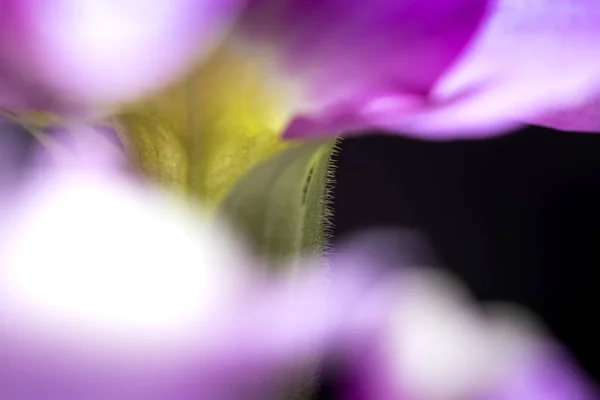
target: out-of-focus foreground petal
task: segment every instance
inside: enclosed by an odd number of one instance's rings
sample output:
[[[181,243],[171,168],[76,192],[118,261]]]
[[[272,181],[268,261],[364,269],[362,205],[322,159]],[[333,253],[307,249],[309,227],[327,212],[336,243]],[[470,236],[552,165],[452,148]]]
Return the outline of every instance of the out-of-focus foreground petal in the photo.
[[[334,0],[316,1],[287,0],[283,1],[258,0],[251,3],[241,23],[242,49],[259,44],[264,46],[264,52],[247,52],[248,56],[257,55],[275,63],[275,70],[289,76],[289,105],[292,115],[298,115],[284,135],[288,137],[301,137],[337,134],[377,126],[377,116],[382,113],[393,114],[398,118],[421,107],[439,78],[461,53],[477,30],[486,10],[488,0],[462,0],[416,1],[377,0],[370,2]],[[269,79],[276,75],[271,64],[265,67]],[[242,40],[247,37],[252,41],[249,45]]]
[[[353,317],[355,325],[347,332],[342,343],[340,384],[342,388],[339,398],[346,400],[454,400],[497,399],[532,400],[536,399],[569,400],[597,400],[598,395],[588,379],[576,366],[563,350],[546,335],[538,321],[519,308],[500,304],[488,306],[485,313],[480,312],[462,284],[441,270],[398,264],[392,249],[381,247],[381,234],[375,246],[348,249],[337,258],[345,270],[353,259],[356,281],[366,283],[369,269],[380,268],[380,274],[371,287],[371,296],[363,296],[362,305],[355,306]],[[391,265],[394,269],[385,271]]]
[[[3,187],[0,289],[2,321],[1,325],[3,365],[0,377],[0,391],[6,399],[37,398],[167,398],[166,386],[173,384],[175,370],[184,375],[192,360],[183,358],[187,352],[201,351],[193,336],[201,333],[240,292],[244,263],[240,262],[237,247],[228,247],[228,235],[221,231],[188,222],[191,216],[181,212],[179,207],[106,166],[117,160],[107,147],[83,132],[85,147],[77,142],[77,150],[57,159],[55,164],[42,160],[25,188],[11,196]],[[189,398],[174,391],[174,398]]]
[[[1,187],[0,274],[0,397],[7,400],[50,399],[75,400],[114,399],[147,400],[230,399],[265,399],[303,360],[313,355],[325,337],[339,325],[340,313],[328,308],[321,280],[308,277],[303,282],[266,278],[262,264],[232,237],[230,230],[182,207],[178,202],[140,183],[124,172],[118,154],[104,133],[81,132],[68,147],[77,150],[54,160],[41,158],[19,191],[6,186]]]
[[[0,5],[0,106],[4,108],[46,110],[63,113],[88,112],[91,107],[106,107],[114,103],[132,100],[163,86],[183,73],[190,64],[211,48],[241,4],[241,0],[92,0],[88,1],[68,0],[47,1],[41,0],[1,0]]]

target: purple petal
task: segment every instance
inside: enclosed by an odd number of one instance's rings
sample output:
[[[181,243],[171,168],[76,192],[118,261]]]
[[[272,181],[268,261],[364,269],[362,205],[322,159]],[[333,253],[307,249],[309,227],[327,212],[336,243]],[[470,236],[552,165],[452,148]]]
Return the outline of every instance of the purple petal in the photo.
[[[600,9],[594,1],[555,0],[551,1],[527,1],[496,0],[496,4],[492,9],[480,33],[455,66],[442,78],[432,96],[435,101],[446,105],[446,109],[440,108],[419,118],[415,125],[432,125],[431,129],[441,133],[443,129],[456,131],[463,130],[465,134],[482,135],[493,134],[506,127],[519,122],[537,123],[562,129],[589,131],[598,129],[597,99],[600,89],[600,53],[597,44],[600,39],[600,25],[596,24],[600,16]]]
[[[338,398],[348,400],[482,399],[487,400],[592,400],[598,398],[598,394],[587,379],[551,341],[531,316],[516,308],[503,306],[490,307],[485,314],[478,312],[468,295],[460,284],[439,271],[420,268],[413,270],[404,268],[387,274],[379,274],[378,285],[365,283],[377,275],[367,273],[366,269],[383,269],[399,259],[393,257],[388,246],[382,247],[383,252],[374,251],[379,246],[385,245],[378,236],[375,248],[360,246],[348,249],[343,257],[338,257],[339,267],[352,267],[353,273],[345,272],[347,278],[354,275],[354,288],[361,286],[356,282],[363,281],[362,303],[355,305],[355,312],[349,317],[355,322],[346,323],[342,342],[342,372],[338,379],[341,389]]]
[[[599,398],[598,393],[594,392],[588,380],[567,357],[558,356],[559,352],[547,352],[514,370],[509,378],[504,380],[493,390],[491,394],[480,398],[482,400],[594,400]]]
[[[580,107],[567,107],[558,111],[550,112],[541,115],[540,117],[528,119],[527,122],[531,124],[544,126],[560,130],[582,132],[600,132],[600,94],[592,99],[584,102]]]
[[[327,134],[332,135],[342,131],[368,128],[373,121],[361,116],[385,99],[397,99],[393,113],[400,116],[412,110],[415,103],[422,103],[441,76],[469,42],[484,15],[488,0],[453,0],[419,1],[378,0],[369,2],[336,0],[314,1],[290,0],[282,1],[259,0],[253,2],[243,24],[251,38],[270,47],[275,53],[283,72],[301,83],[309,102],[308,110],[298,110],[300,120],[311,122],[297,123],[284,134],[289,137],[296,137]]]
[[[0,13],[4,23],[0,27],[0,107],[35,109],[63,112],[84,112],[90,107],[104,107],[113,103],[131,100],[161,87],[184,72],[191,62],[209,49],[240,4],[240,0],[139,0],[116,1],[93,0],[89,1],[65,0],[52,1],[36,0],[0,0]]]
[[[528,123],[575,131],[597,131],[600,127],[600,52],[597,44],[600,39],[600,9],[594,0],[521,1],[493,0],[485,17],[482,4],[449,2],[433,11],[432,2],[378,2],[379,9],[395,23],[392,29],[372,8],[347,7],[338,13],[347,22],[335,22],[333,9],[324,7],[324,14],[309,13],[298,7],[297,12],[304,11],[311,17],[298,18],[304,25],[304,29],[297,29],[283,44],[295,54],[287,56],[296,65],[292,72],[303,71],[319,89],[314,93],[332,101],[316,101],[316,111],[299,113],[283,134],[289,138],[355,134],[374,129],[429,139],[449,139],[492,136]],[[321,33],[326,21],[335,35],[331,38]],[[473,35],[478,16],[483,19],[480,29]],[[335,90],[343,81],[347,92]],[[376,25],[366,25],[366,21],[378,21]],[[412,13],[398,13],[404,8]],[[457,13],[466,9],[462,18]]]

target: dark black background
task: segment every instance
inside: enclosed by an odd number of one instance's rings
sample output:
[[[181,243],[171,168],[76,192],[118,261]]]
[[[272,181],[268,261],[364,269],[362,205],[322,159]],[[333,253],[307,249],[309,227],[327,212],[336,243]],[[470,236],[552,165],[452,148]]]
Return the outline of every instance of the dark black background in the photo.
[[[556,337],[564,343],[597,381],[600,376],[600,361],[595,346],[600,337],[596,319],[600,289],[595,272],[600,266],[600,135],[556,131],[538,127],[527,127],[510,135],[483,141],[427,142],[387,135],[374,135],[343,140],[337,160],[336,183],[334,187],[334,244],[362,228],[388,226],[417,228],[423,232],[443,265],[464,279],[479,299],[508,300],[527,306],[541,316]]]

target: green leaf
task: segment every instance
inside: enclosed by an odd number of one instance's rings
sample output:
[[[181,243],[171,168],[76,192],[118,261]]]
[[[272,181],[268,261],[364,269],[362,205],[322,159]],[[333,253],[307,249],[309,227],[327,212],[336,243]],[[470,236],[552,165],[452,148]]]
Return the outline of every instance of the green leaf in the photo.
[[[250,240],[261,254],[274,265],[295,260],[299,256],[318,257],[322,255],[327,245],[330,211],[328,207],[329,191],[332,180],[333,157],[336,150],[336,140],[307,142],[281,151],[261,162],[243,176],[229,192],[221,203],[219,211],[237,226]],[[314,398],[321,366],[319,356],[315,353],[315,358],[307,360],[299,372],[289,377],[289,383],[279,398],[283,400],[306,400]]]
[[[224,215],[247,236],[261,254],[274,263],[291,260],[300,255],[318,256],[326,246],[329,211],[327,204],[327,196],[330,179],[329,171],[336,141],[311,141],[283,150],[259,164],[245,174],[229,192],[220,205],[220,212]]]

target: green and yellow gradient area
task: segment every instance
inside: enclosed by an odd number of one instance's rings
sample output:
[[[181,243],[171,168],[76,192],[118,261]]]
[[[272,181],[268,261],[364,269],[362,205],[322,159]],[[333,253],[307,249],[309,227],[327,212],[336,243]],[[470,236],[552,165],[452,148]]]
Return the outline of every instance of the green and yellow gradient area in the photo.
[[[329,188],[332,183],[332,161],[336,146],[336,140],[304,142],[282,141],[279,136],[290,114],[286,110],[288,92],[274,84],[265,71],[263,57],[250,57],[231,43],[227,43],[214,52],[211,58],[184,80],[160,93],[124,109],[116,118],[132,158],[147,176],[228,218],[270,259],[277,262],[303,254],[318,255],[324,250],[327,238],[329,209],[327,204]]]

